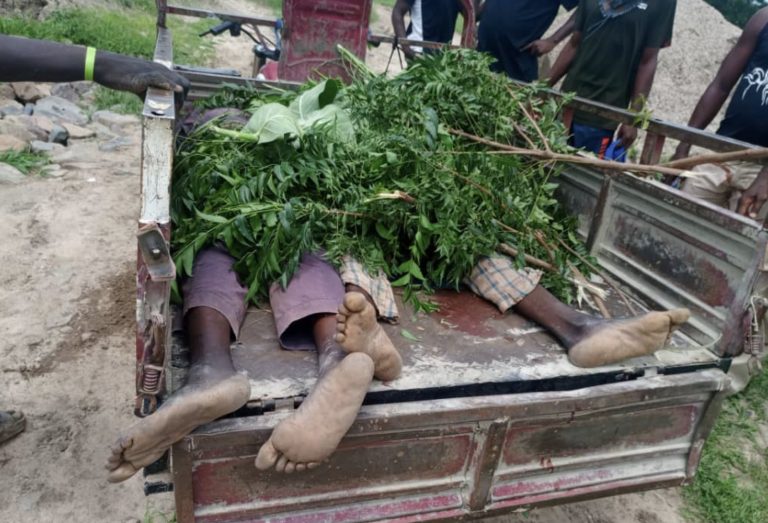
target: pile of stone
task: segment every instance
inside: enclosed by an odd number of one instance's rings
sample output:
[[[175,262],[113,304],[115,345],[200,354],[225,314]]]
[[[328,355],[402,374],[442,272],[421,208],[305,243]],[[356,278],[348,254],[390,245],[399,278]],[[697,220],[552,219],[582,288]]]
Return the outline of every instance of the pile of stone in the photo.
[[[126,137],[128,129],[140,123],[138,117],[102,110],[89,114],[87,108],[93,106],[93,83],[79,82],[48,85],[26,82],[0,84],[0,151],[29,151],[47,154],[52,163],[44,168],[46,176],[63,176],[67,165],[90,160],[76,153],[75,149],[82,149],[83,153],[93,154],[94,150],[109,152],[132,144],[133,140]],[[25,176],[9,165],[0,163],[0,182],[10,183],[23,180]]]

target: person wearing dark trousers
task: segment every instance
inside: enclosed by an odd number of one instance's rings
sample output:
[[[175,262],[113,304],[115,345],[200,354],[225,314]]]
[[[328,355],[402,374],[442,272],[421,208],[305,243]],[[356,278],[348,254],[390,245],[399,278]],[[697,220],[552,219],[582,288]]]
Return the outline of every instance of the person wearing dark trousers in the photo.
[[[659,50],[671,44],[677,0],[580,0],[575,16],[575,28],[572,36],[557,59],[550,74],[549,83],[553,87],[565,76],[562,91],[575,92],[578,96],[617,107],[638,111],[642,109],[650,92],[657,67]],[[614,157],[621,156],[620,150],[627,150],[636,139],[638,129],[629,125],[619,125],[592,114],[575,112],[572,130],[572,145],[598,153],[616,145],[617,151]]]
[[[463,12],[461,4],[458,0],[397,0],[392,11],[391,19],[395,36],[399,39],[426,41],[450,44],[454,34],[458,15]],[[416,46],[402,45],[401,47],[407,59],[411,60],[422,52],[433,52],[433,49],[424,49]],[[406,14],[410,17],[410,23],[406,28],[405,21]]]
[[[575,24],[575,14],[570,17],[554,34],[546,38],[541,38],[552,24],[561,6],[570,11],[577,6],[579,0],[487,0],[482,4],[478,34],[478,50],[492,55],[496,60],[491,67],[494,71],[507,74],[510,78],[531,83],[539,78],[538,57],[545,55],[573,32]]]

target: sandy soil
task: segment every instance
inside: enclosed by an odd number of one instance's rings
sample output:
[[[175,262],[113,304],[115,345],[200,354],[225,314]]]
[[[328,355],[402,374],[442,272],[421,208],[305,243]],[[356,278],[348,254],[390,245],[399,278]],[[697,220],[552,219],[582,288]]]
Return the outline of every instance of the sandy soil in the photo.
[[[0,408],[23,409],[29,418],[28,431],[0,448],[0,521],[77,522],[124,522],[141,520],[147,512],[172,510],[168,495],[144,498],[139,476],[121,485],[107,485],[102,465],[116,430],[132,422],[134,347],[134,273],[136,220],[138,212],[140,133],[137,125],[121,130],[133,143],[113,153],[97,151],[98,138],[79,146],[79,162],[73,162],[60,178],[32,178],[17,186],[0,186],[0,234],[4,240],[0,262]],[[664,51],[653,99],[658,114],[682,123],[738,32],[700,0],[680,0],[674,48]],[[598,500],[490,519],[495,522],[682,523],[680,491],[671,489]],[[249,41],[220,38],[214,65],[236,67],[250,73]],[[385,70],[390,51],[384,46],[372,52],[369,61],[376,70]],[[248,0],[227,0],[220,3],[229,8],[245,7],[255,13],[268,14]],[[378,8],[374,31],[390,33],[387,10]],[[400,67],[395,56],[391,70]]]

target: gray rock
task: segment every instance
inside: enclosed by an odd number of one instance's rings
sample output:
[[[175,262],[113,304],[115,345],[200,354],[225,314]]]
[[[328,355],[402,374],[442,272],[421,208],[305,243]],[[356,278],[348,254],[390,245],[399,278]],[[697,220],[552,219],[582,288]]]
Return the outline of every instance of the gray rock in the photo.
[[[77,82],[71,82],[70,84],[80,96],[82,96],[93,91],[95,85],[93,82],[83,81],[79,81]]]
[[[1,120],[0,121],[0,134],[13,136],[21,141],[28,142],[35,139],[36,135],[29,130],[26,124],[18,120],[20,116],[10,116]]]
[[[121,114],[110,111],[103,110],[101,111],[96,111],[92,116],[92,120],[108,127],[116,126],[121,127],[128,125],[135,125],[139,123],[138,116]]]
[[[23,105],[14,99],[0,99],[0,115],[5,116],[22,114],[24,109]]]
[[[49,121],[50,126],[46,126],[46,119],[22,114],[20,115],[10,115],[1,120],[0,127],[6,129],[14,127],[21,128],[25,128],[29,136],[25,137],[20,135],[16,137],[24,139],[28,141],[35,139],[47,141],[48,137],[48,132],[53,123]]]
[[[78,106],[62,98],[53,96],[49,96],[38,101],[34,109],[34,114],[47,117],[56,122],[70,122],[79,125],[85,125],[88,121],[88,117]]]
[[[62,149],[65,147],[58,143],[47,142],[43,142],[38,140],[32,140],[29,145],[32,151],[37,152],[44,152],[49,153],[54,151],[58,149]]]
[[[14,167],[8,164],[0,163],[0,184],[17,184],[23,182],[27,177],[20,171]]]
[[[30,127],[36,127],[42,130],[47,134],[51,132],[55,124],[48,118],[44,116],[38,115],[33,115],[24,122]]]
[[[51,92],[50,86],[46,84],[41,84],[30,82],[15,82],[11,84],[16,95],[16,98],[24,102],[35,102],[43,98],[50,96]]]
[[[47,141],[58,144],[60,144],[66,147],[69,136],[69,133],[67,129],[63,127],[58,125],[54,125],[51,130]]]
[[[133,144],[133,140],[129,138],[125,137],[117,137],[107,142],[101,143],[99,146],[99,150],[105,152],[112,152],[117,150],[121,148],[129,146]]]
[[[59,97],[64,99],[73,103],[78,103],[80,100],[80,95],[75,88],[71,83],[63,83],[59,84],[55,84],[51,89],[51,95]]]
[[[95,136],[96,132],[92,129],[84,127],[69,123],[63,123],[62,126],[68,131],[70,139],[80,139],[89,138]]]
[[[11,84],[9,83],[0,83],[0,98],[9,99],[15,99],[15,93]]]
[[[58,164],[50,164],[42,167],[41,174],[45,177],[58,178],[63,177],[66,173],[66,171],[62,169],[62,166]]]
[[[27,148],[27,142],[20,139],[14,136],[10,135],[0,135],[0,151],[9,151],[7,150],[22,151]]]
[[[32,115],[34,112],[34,107],[35,107],[33,103],[26,103],[24,107],[24,114],[28,115]]]

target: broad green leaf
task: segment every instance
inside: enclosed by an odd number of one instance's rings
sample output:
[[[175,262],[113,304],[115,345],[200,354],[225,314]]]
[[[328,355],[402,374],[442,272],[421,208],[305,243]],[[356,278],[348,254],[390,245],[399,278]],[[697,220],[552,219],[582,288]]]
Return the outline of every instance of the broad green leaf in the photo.
[[[300,137],[301,133],[296,115],[289,109],[283,105],[276,103],[268,103],[258,108],[244,128],[245,131],[252,133],[258,136],[258,143],[261,144],[269,143],[279,139]]]
[[[302,130],[307,130],[316,127],[326,127],[333,137],[343,142],[352,142],[355,138],[355,134],[354,127],[348,113],[335,104],[332,104],[311,113],[299,121],[299,125]]]
[[[335,99],[340,87],[340,83],[336,80],[327,80],[318,84],[312,88],[302,93],[290,103],[289,108],[296,117],[297,120],[306,119],[312,113],[319,110],[332,103]]]

